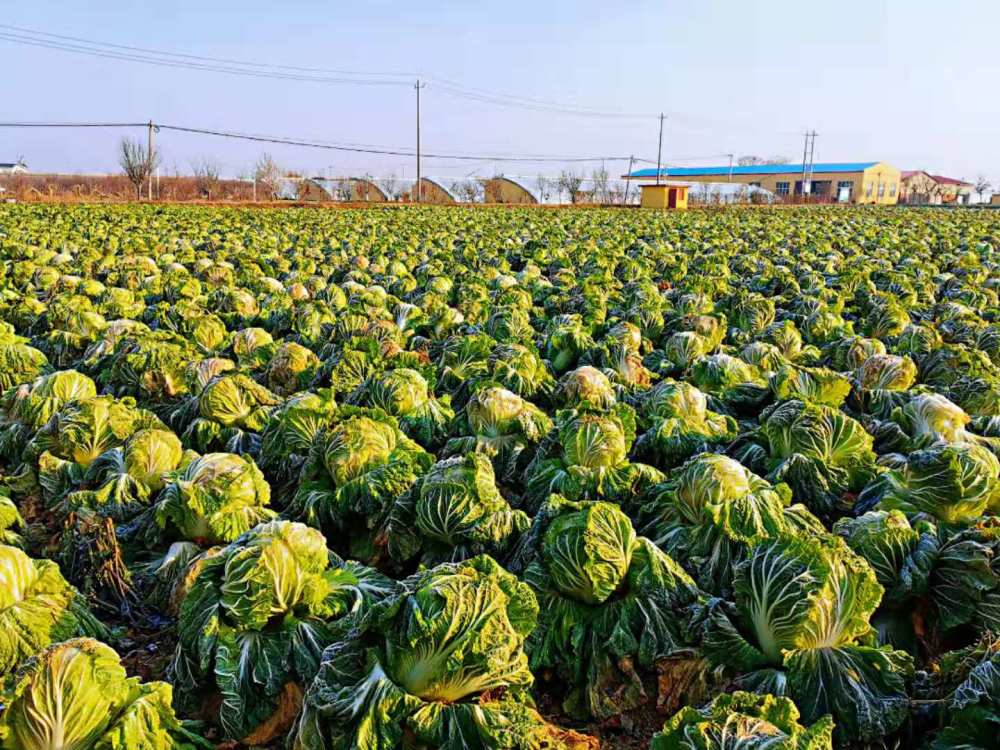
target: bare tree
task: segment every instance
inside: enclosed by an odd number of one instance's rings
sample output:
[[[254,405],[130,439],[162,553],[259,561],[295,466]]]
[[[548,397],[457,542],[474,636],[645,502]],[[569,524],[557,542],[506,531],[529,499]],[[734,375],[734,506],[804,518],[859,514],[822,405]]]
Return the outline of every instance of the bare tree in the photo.
[[[282,176],[282,170],[274,160],[269,153],[265,153],[257,160],[253,171],[255,181],[267,195],[269,199],[273,199],[278,195]]]
[[[119,163],[123,172],[135,189],[137,199],[141,199],[141,191],[143,183],[152,176],[160,161],[159,153],[154,149],[151,154],[149,149],[138,141],[130,138],[122,138],[119,147]]]
[[[352,183],[350,178],[343,177],[335,180],[332,184],[332,199],[340,201],[350,201],[352,197]]]
[[[478,180],[468,179],[454,181],[450,186],[450,190],[460,202],[471,203],[482,202],[484,195],[484,185]]]
[[[603,165],[600,169],[596,169],[592,172],[593,192],[593,200],[600,204],[606,204],[610,202],[609,197],[609,173]]]
[[[382,190],[390,201],[394,201],[398,200],[403,191],[403,187],[398,177],[394,173],[384,177],[378,178],[374,181]]]
[[[552,180],[542,175],[538,175],[536,179],[536,187],[540,201],[545,204],[552,195],[553,185]]]
[[[557,184],[561,192],[567,194],[570,203],[576,203],[580,187],[583,180],[582,176],[568,170],[563,170],[558,177]]]
[[[918,172],[908,183],[904,203],[916,205],[929,204],[939,204],[943,202],[945,191],[943,185],[925,172]]]
[[[203,157],[191,164],[197,190],[207,199],[211,200],[214,194],[216,194],[220,183],[220,176],[221,168],[217,161],[209,157]]]
[[[981,174],[976,177],[974,185],[974,190],[977,194],[980,204],[983,200],[983,195],[992,189],[992,182],[984,175]]]
[[[624,185],[619,181],[609,182],[609,185],[607,195],[607,203],[611,205],[621,205],[624,201]]]

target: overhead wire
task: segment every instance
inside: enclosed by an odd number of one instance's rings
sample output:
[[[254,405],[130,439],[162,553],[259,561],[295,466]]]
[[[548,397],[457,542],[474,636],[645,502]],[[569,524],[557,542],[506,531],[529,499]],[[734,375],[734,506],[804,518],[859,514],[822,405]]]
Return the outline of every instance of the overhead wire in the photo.
[[[147,127],[149,122],[42,122],[6,122],[0,123],[0,127],[21,128],[118,128]]]
[[[167,57],[177,57],[206,62],[222,63],[248,67],[273,68],[312,73],[331,73],[341,75],[372,76],[406,78],[407,82],[418,74],[411,72],[378,72],[347,70],[286,65],[277,63],[267,63],[197,55],[186,53],[171,52],[142,47],[90,40],[80,37],[58,34],[5,24],[0,24],[0,28],[20,33],[76,42],[93,46],[109,47],[127,51],[139,52]]]
[[[606,118],[643,119],[657,116],[647,113],[631,113],[570,104],[547,99],[502,93],[468,86],[438,76],[423,76],[418,73],[397,73],[331,69],[257,62],[166,51],[130,45],[124,45],[41,31],[0,23],[0,39],[21,44],[129,62],[136,62],[160,66],[272,79],[331,84],[410,86],[414,77],[430,81],[445,95],[493,105],[576,116]]]
[[[139,46],[99,41],[78,36],[61,34],[8,24],[0,24],[0,41],[126,62],[140,63],[161,67],[216,73],[253,78],[333,85],[385,86],[410,87],[415,77],[432,82],[435,89],[445,96],[501,107],[568,116],[638,121],[658,117],[655,113],[628,112],[557,101],[550,98],[534,97],[499,92],[463,84],[443,77],[407,71],[365,71],[260,62],[169,51]],[[674,126],[682,129],[730,128],[735,124],[733,113],[729,113],[729,122],[718,119],[678,112],[668,112]],[[766,129],[748,115],[740,118],[739,128],[761,130]],[[799,135],[798,131],[772,131],[782,135]]]
[[[219,65],[145,56],[137,54],[98,49],[61,42],[24,37],[6,32],[0,32],[0,39],[30,46],[72,52],[96,57],[121,61],[142,63],[162,67],[221,73],[254,78],[332,84],[346,84],[370,86],[411,86],[411,81],[395,80],[365,80],[357,78],[334,78],[326,76],[316,76],[287,72],[259,70],[248,70],[237,67],[228,67]]]
[[[167,51],[153,48],[98,41],[82,37],[37,30],[8,24],[0,24],[0,40],[122,61],[142,63],[165,67],[270,79],[329,84],[392,86],[410,86],[417,73],[350,70],[268,63]],[[601,118],[641,119],[658,116],[648,113],[630,113],[562,103],[547,99],[492,91],[463,85],[452,80],[435,76],[420,76],[424,80],[430,80],[443,95],[497,106],[512,107],[532,111]],[[395,156],[416,156],[412,149],[368,144],[328,142],[317,139],[290,138],[175,126],[175,130],[280,144]],[[437,160],[482,161],[561,162],[609,160],[627,160],[625,156],[581,157],[565,157],[554,155],[515,155],[505,154],[485,157],[474,153],[427,153],[426,158]],[[711,157],[680,157],[672,161],[695,161]],[[116,126],[139,126],[147,123],[117,123]],[[653,160],[635,158],[635,162],[654,163]],[[685,115],[672,115],[683,120]]]
[[[547,98],[504,93],[467,85],[439,76],[407,71],[365,71],[260,62],[169,51],[133,45],[118,44],[0,23],[0,41],[126,62],[140,63],[161,67],[216,73],[253,78],[333,85],[411,87],[414,78],[432,82],[435,89],[445,96],[500,107],[568,116],[638,121],[658,117],[655,113],[629,112],[557,101]],[[669,115],[677,128],[688,129],[695,123],[700,130],[706,127],[732,127],[732,122],[671,111]],[[740,127],[761,129],[752,117],[744,117]],[[774,131],[784,135],[798,135],[798,131]]]
[[[261,135],[156,122],[113,123],[27,122],[0,122],[0,128],[87,127],[119,128],[124,127],[147,127],[151,124],[158,129],[162,130],[251,141],[354,153],[372,154],[412,158],[416,155],[414,151],[402,148],[364,147],[298,138]],[[541,163],[545,162],[578,163],[604,161],[628,161],[633,157],[611,155],[585,156],[533,155],[529,156],[431,153],[422,153],[421,158],[452,161]]]
[[[158,127],[164,130],[191,133],[260,142],[360,153],[396,156],[415,157],[415,151],[396,149],[364,148],[328,144],[299,139],[261,136],[235,132],[157,123]],[[590,156],[584,157],[562,156],[524,156],[445,154],[428,152],[421,154],[421,158],[457,161],[484,161],[532,163],[539,162],[560,162],[629,161],[629,156]]]

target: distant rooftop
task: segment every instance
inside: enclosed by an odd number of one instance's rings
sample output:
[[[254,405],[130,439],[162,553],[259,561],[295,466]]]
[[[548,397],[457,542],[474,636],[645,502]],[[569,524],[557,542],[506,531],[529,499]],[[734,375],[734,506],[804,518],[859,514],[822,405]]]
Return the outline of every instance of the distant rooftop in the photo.
[[[947,184],[961,186],[971,186],[973,184],[962,180],[939,175],[930,175],[937,182],[941,184]]]
[[[740,166],[677,167],[662,168],[659,173],[664,177],[686,177],[707,176],[750,175],[802,174],[804,165],[800,164],[775,164]],[[843,163],[815,163],[812,167],[812,174],[856,172],[861,172],[879,163],[877,162],[847,162]],[[631,178],[655,178],[658,172],[654,168],[638,170],[627,175]]]
[[[939,184],[960,186],[961,187],[973,187],[972,183],[963,180],[940,175],[932,174],[923,170],[905,170],[901,173],[902,179],[907,179],[916,175],[922,174]]]

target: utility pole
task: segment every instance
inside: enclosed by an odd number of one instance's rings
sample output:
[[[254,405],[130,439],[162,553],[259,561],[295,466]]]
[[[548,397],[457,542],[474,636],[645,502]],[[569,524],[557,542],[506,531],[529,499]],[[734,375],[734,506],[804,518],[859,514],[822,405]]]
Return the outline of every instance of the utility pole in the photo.
[[[153,176],[152,172],[153,168],[155,148],[154,141],[155,125],[151,119],[148,124],[148,135],[147,139],[148,153],[147,157],[148,163],[148,185],[147,196],[148,200],[152,200],[153,188],[152,190]]]
[[[728,182],[732,182],[734,157],[734,154],[729,154]]]
[[[623,205],[627,205],[630,185],[630,177],[633,167],[634,155],[630,155],[629,160],[629,164],[628,169],[626,175],[626,185],[624,193],[623,201]]]
[[[804,203],[805,202],[806,186],[807,155],[810,136],[809,130],[804,133],[805,138],[802,162],[801,187],[801,195]]]
[[[659,119],[659,128],[658,151],[656,177],[656,185],[660,184],[661,161],[662,155],[662,142],[663,130],[664,114],[660,112]]]
[[[416,178],[415,189],[417,202],[421,201],[421,129],[420,114],[420,92],[422,88],[426,87],[426,83],[422,84],[418,78],[415,85],[416,95]]]
[[[801,192],[804,203],[808,194],[811,193],[811,180],[813,171],[815,140],[817,134],[815,130],[804,132],[805,139],[802,166],[802,178],[801,182],[802,188]]]
[[[811,193],[811,185],[813,173],[815,142],[817,134],[814,130],[811,133],[811,140],[809,158],[809,166],[807,175],[807,179],[810,185],[810,195]]]

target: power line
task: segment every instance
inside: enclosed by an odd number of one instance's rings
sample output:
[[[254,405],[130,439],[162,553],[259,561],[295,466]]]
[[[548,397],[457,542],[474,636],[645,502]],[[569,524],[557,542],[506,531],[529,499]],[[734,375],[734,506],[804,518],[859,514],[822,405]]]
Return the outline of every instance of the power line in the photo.
[[[451,97],[506,108],[579,117],[640,120],[657,118],[658,114],[627,112],[571,104],[540,97],[530,97],[493,91],[466,85],[438,76],[425,76],[412,72],[388,72],[351,70],[270,63],[174,52],[144,47],[105,42],[0,23],[0,40],[18,44],[125,62],[146,64],[160,67],[241,76],[251,78],[337,85],[384,86],[411,86],[415,76],[431,82],[434,90]],[[697,115],[667,111],[676,127],[684,128],[684,122],[701,123],[698,127],[732,127],[734,123]],[[789,135],[793,131],[774,131],[761,127],[748,115],[738,127]]]
[[[292,137],[167,125],[157,123],[157,127],[171,130],[285,145],[320,148],[325,147],[331,150],[354,151],[362,153],[415,157],[415,151],[406,148],[363,143],[330,141],[314,138]],[[655,164],[655,159],[630,156],[567,157],[549,154],[509,154],[485,155],[459,152],[446,155],[434,154],[422,156],[435,159],[489,162],[496,161],[507,161],[528,163],[545,162],[600,161],[632,161],[636,163]],[[17,121],[13,122],[0,122],[0,128],[148,128],[148,122],[66,122]],[[672,156],[664,166],[668,167],[679,162],[706,161],[730,156],[729,152],[681,157]]]
[[[546,100],[492,92],[467,87],[439,78],[431,77],[436,89],[447,95],[462,99],[509,107],[541,112],[550,112],[578,116],[617,119],[648,119],[657,116],[647,113],[633,113],[603,110],[596,108],[584,107],[561,104]]]
[[[131,122],[125,123],[103,122],[2,122],[0,127],[19,128],[122,128],[145,127],[149,124],[146,122]]]
[[[136,46],[111,43],[0,24],[0,39],[14,43],[128,62],[136,62],[164,67],[230,74],[250,77],[332,84],[383,85],[398,86],[409,85],[415,74],[355,71],[265,63],[171,52]],[[444,78],[428,77],[438,89],[448,96],[500,106],[585,117],[643,119],[656,115],[612,111],[557,102],[550,100],[502,93],[466,86]],[[384,79],[390,80],[365,80],[365,78]]]
[[[321,149],[344,152],[405,157],[412,158],[417,155],[414,150],[397,148],[359,147],[305,139],[258,135],[238,132],[160,123],[154,123],[158,129],[163,130],[274,144]],[[455,161],[481,162],[486,161],[532,163],[552,162],[573,163],[604,161],[626,161],[631,157],[617,156],[527,156],[452,154],[429,153],[421,154],[421,158]],[[148,127],[150,123],[81,123],[59,122],[54,123],[36,122],[0,122],[0,128],[41,128],[48,127],[65,128],[80,127],[95,128]]]
[[[137,62],[162,67],[220,73],[255,78],[331,84],[347,84],[373,86],[404,86],[410,83],[398,80],[365,80],[358,78],[338,78],[262,70],[249,70],[237,67],[228,67],[219,65],[145,56],[137,54],[98,49],[60,42],[21,36],[8,33],[0,33],[0,39],[25,45],[81,54],[102,58],[128,62]]]
[[[415,74],[411,72],[400,72],[396,73],[359,71],[284,65],[275,63],[267,63],[203,56],[184,53],[179,53],[107,42],[99,42],[78,37],[58,34],[30,29],[6,24],[0,24],[0,28],[21,33],[83,43],[88,45],[109,47],[122,50],[152,54],[167,57],[177,57],[206,62],[230,64],[248,67],[269,68],[274,68],[300,72],[319,73],[331,73],[341,75],[374,76],[387,77],[412,78]]]
[[[354,147],[360,149],[369,149],[375,152],[390,151],[397,151],[412,155],[405,147],[386,146],[378,144],[351,142],[329,141],[317,138],[289,137],[265,134],[240,132],[234,135],[244,138],[251,138],[276,142],[295,141],[292,145],[299,145],[299,141],[306,145],[327,145],[342,148]],[[20,122],[0,122],[0,127],[17,128],[123,128],[148,127],[148,121],[140,122],[64,122],[22,121]],[[507,154],[483,157],[476,154],[458,152],[458,156],[488,161],[504,158],[526,161],[533,161],[537,159],[561,160],[561,156],[542,154]],[[605,157],[592,157],[596,160]],[[637,158],[636,161],[649,161]]]
[[[161,129],[236,139],[341,151],[415,158],[416,154],[413,150],[362,148],[326,144],[297,139],[264,137],[234,132],[165,124],[158,124]],[[611,156],[571,157],[557,156],[526,157],[444,154],[429,153],[420,155],[424,158],[464,161],[531,162],[588,162],[605,160],[612,161],[627,161],[629,157]]]

